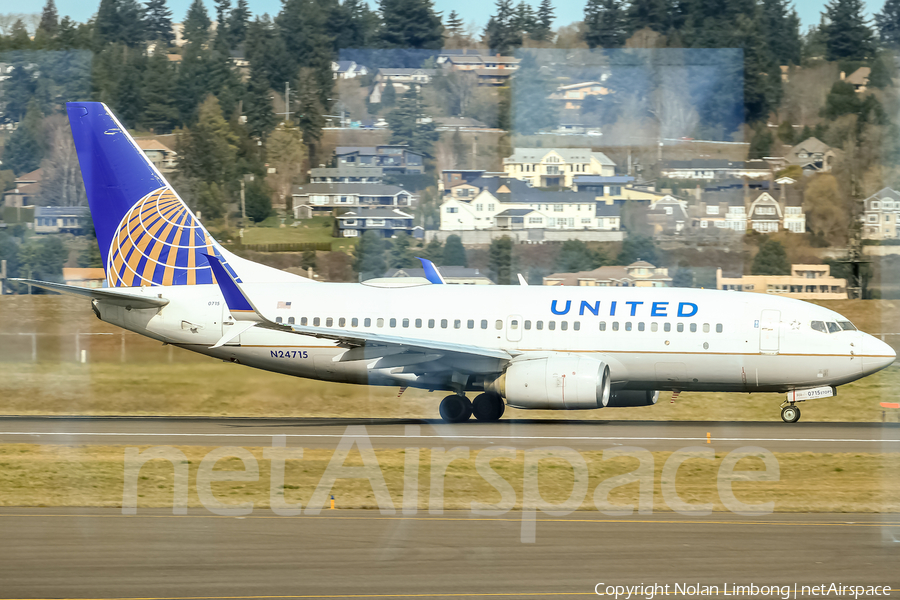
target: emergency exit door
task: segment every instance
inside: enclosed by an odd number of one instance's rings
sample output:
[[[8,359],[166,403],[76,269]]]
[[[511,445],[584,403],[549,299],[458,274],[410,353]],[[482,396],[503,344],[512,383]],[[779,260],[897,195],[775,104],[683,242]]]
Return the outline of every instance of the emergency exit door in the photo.
[[[760,353],[771,354],[777,354],[779,350],[780,324],[780,311],[776,310],[763,310],[761,316],[759,324],[760,334]]]

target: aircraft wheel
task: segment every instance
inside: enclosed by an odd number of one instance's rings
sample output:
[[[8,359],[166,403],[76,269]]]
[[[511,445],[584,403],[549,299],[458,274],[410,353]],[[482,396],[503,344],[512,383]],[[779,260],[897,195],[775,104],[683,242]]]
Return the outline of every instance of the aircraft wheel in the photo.
[[[796,422],[800,419],[801,413],[799,408],[795,406],[786,406],[782,409],[781,416],[784,422],[792,423]]]
[[[472,403],[464,396],[454,394],[446,397],[441,401],[439,409],[442,419],[448,422],[453,423],[463,422],[469,419],[472,414]]]
[[[496,421],[500,419],[505,409],[505,405],[499,394],[487,392],[479,395],[472,402],[474,416],[479,421]]]

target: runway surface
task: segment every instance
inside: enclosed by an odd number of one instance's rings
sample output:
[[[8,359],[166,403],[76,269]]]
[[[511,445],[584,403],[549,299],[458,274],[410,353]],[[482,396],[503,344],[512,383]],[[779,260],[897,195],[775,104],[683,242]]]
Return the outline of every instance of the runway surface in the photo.
[[[564,446],[580,450],[596,450],[619,445],[637,446],[651,450],[673,450],[710,441],[716,449],[727,450],[750,445],[761,446],[775,452],[900,452],[900,424],[862,423],[704,422],[507,420],[494,423],[469,422],[461,424],[449,424],[431,420],[369,419],[253,419],[231,418],[66,418],[0,417],[0,443],[142,445],[271,446],[272,436],[285,435],[289,445],[317,448],[333,448],[351,426],[364,426],[373,446],[384,448],[463,446],[478,448],[497,445],[531,448],[545,446]]]
[[[739,517],[729,513],[700,517],[660,514],[647,517],[610,518],[594,513],[577,513],[565,518],[538,517],[535,543],[521,543],[521,513],[510,513],[498,518],[477,518],[464,513],[438,516],[392,517],[373,511],[330,511],[318,517],[277,517],[263,510],[243,518],[221,517],[199,510],[180,517],[165,511],[143,510],[131,517],[112,509],[4,509],[0,509],[0,598],[491,598],[593,597],[595,585],[669,584],[674,593],[674,584],[730,585],[886,585],[900,594],[900,515],[770,515],[762,517]],[[660,597],[684,597],[673,593]]]

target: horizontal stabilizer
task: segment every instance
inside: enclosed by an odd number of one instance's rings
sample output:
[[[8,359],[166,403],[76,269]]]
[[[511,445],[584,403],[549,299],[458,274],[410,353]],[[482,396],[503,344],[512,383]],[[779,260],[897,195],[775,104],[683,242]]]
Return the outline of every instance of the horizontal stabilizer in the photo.
[[[258,324],[254,321],[239,321],[228,327],[223,336],[218,342],[210,347],[213,349],[223,346],[251,328]]]
[[[114,288],[87,288],[34,280],[12,278],[8,281],[19,282],[39,288],[66,294],[81,296],[99,300],[114,305],[135,308],[158,308],[169,304],[169,300],[157,295],[156,297],[139,295],[132,293],[118,291]]]

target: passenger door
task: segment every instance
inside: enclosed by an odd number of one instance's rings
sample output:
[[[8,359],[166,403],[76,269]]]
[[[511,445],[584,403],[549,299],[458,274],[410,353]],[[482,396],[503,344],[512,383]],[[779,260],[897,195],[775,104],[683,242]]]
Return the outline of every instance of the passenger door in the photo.
[[[763,310],[761,316],[759,324],[760,334],[760,354],[778,354],[780,348],[779,344],[780,330],[780,311],[776,310]]]
[[[522,317],[519,315],[511,315],[507,317],[506,325],[507,335],[507,340],[511,342],[517,342],[521,341],[523,324]]]

